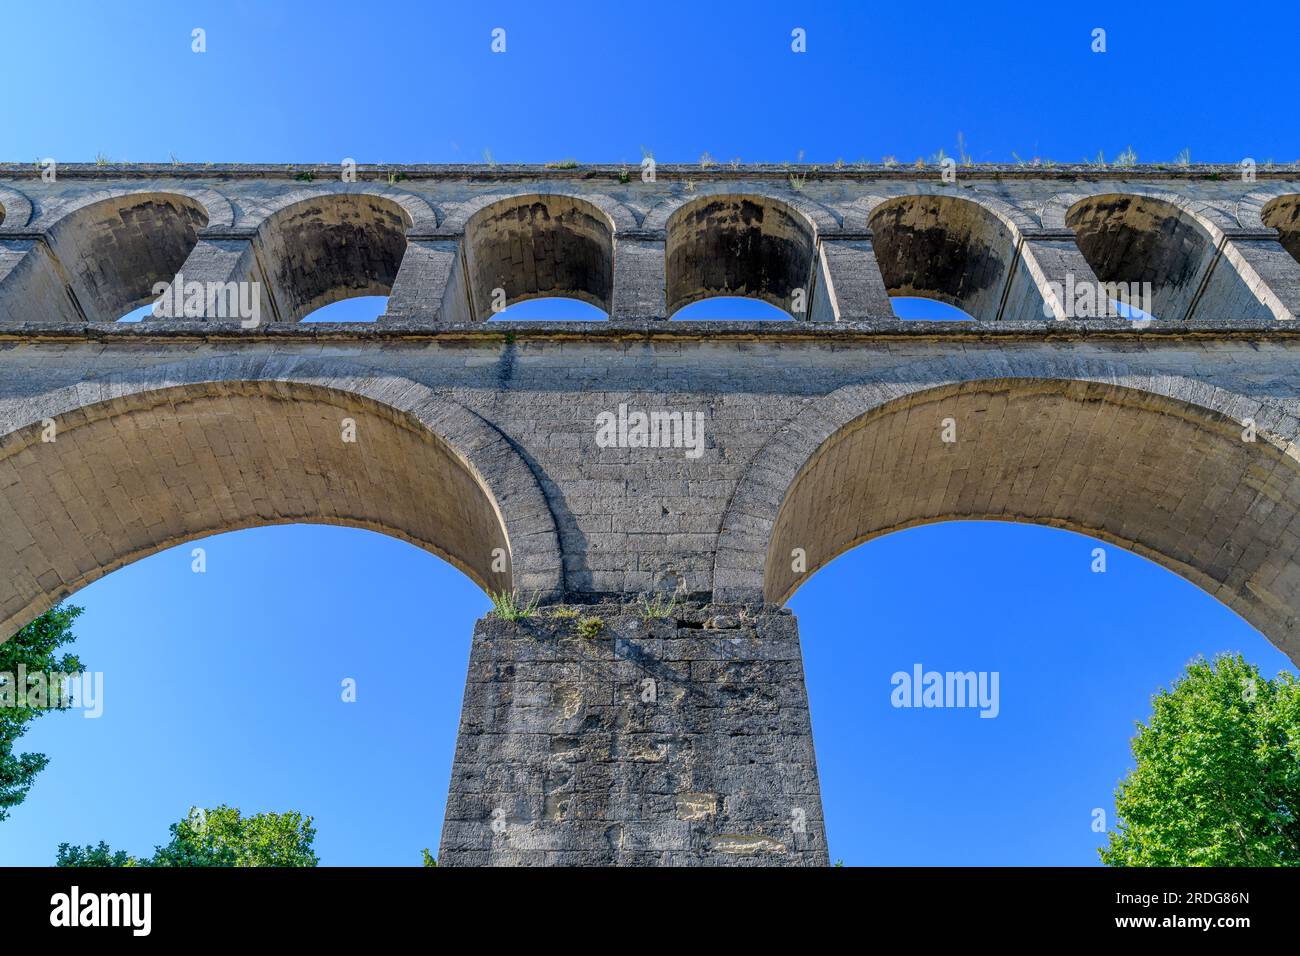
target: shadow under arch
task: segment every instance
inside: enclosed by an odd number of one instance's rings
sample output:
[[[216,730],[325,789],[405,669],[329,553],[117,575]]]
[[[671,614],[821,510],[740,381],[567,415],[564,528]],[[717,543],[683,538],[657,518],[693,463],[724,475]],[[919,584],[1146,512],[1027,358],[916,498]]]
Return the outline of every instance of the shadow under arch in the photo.
[[[1125,193],[1092,194],[1078,199],[1064,212],[1064,225],[1074,232],[1079,250],[1101,283],[1129,285],[1129,294],[1141,294],[1143,285],[1150,285],[1150,307],[1143,309],[1158,319],[1186,321],[1201,313],[1269,323],[1277,317],[1238,270],[1244,268],[1253,273],[1211,221],[1188,205],[1145,193]]]
[[[404,410],[355,392],[301,381],[229,379],[145,389],[100,402],[53,411],[56,441],[42,441],[45,425],[36,421],[0,437],[0,473],[6,477],[0,496],[0,634],[4,639],[54,603],[115,569],[179,543],[220,532],[273,524],[306,523],[346,525],[374,530],[407,541],[446,560],[487,591],[529,585],[549,598],[559,588],[560,564],[553,522],[537,512],[540,489],[527,487],[527,465],[510,457],[508,442],[468,410],[455,405]],[[524,514],[510,515],[512,501]]]
[[[807,318],[812,310],[814,269],[817,246],[817,226],[805,213],[773,196],[719,193],[703,195],[682,205],[669,216],[666,226],[666,273],[667,315],[671,317],[687,305],[712,297],[734,296],[760,299],[797,318]]]
[[[210,212],[193,196],[173,191],[121,192],[75,208],[56,221],[49,229],[48,242],[55,270],[63,276],[84,317],[90,322],[113,322],[126,313],[156,300],[155,285],[171,283],[197,243],[199,231],[209,224]]]
[[[26,228],[32,217],[33,207],[31,200],[24,194],[14,189],[0,185],[0,237],[9,232],[17,232]]]
[[[312,195],[276,209],[260,222],[257,233],[260,260],[266,264],[271,297],[279,312],[279,321],[296,322],[326,306],[354,297],[390,295],[407,246],[406,234],[412,223],[411,213],[392,197],[367,192],[339,191]]]
[[[878,204],[869,214],[868,225],[874,237],[874,250],[888,294],[896,298],[930,298],[960,310],[975,320],[989,322],[1001,319],[1042,319],[1042,299],[1030,271],[1018,227],[985,204],[961,196],[919,193],[893,197]],[[1027,301],[1028,314],[1004,315],[1008,302],[1017,303]],[[1033,294],[1011,296],[1013,284]]]
[[[1265,226],[1278,230],[1281,244],[1293,258],[1300,262],[1300,194],[1292,193],[1279,196],[1267,202],[1260,211],[1260,218]]]
[[[816,570],[856,545],[890,532],[938,521],[976,519],[1037,523],[1072,530],[1121,546],[1182,576],[1242,616],[1292,659],[1300,663],[1300,473],[1294,447],[1279,448],[1261,432],[1253,443],[1242,440],[1242,423],[1208,408],[1136,388],[1079,379],[1004,378],[941,385],[878,404],[828,428],[828,438],[788,448],[789,462],[766,462],[733,497],[719,542],[714,592],[783,603]],[[797,571],[791,556],[802,548],[805,566]],[[787,486],[777,476],[797,468]],[[954,441],[943,441],[950,419]]]
[[[471,321],[486,321],[507,307],[538,298],[557,297],[576,299],[600,310],[608,316],[613,304],[615,223],[610,214],[583,198],[556,193],[512,195],[477,209],[466,222],[460,257],[446,293],[454,315],[464,305]]]

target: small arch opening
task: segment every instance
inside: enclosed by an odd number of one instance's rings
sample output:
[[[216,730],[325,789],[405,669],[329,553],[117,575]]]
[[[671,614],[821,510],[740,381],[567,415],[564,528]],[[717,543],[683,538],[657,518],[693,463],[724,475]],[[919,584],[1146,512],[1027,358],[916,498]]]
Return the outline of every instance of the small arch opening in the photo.
[[[463,247],[470,304],[474,318],[480,321],[496,318],[573,319],[606,319],[612,305],[614,244],[612,222],[607,214],[585,200],[561,195],[535,195],[509,198],[481,209],[467,222]],[[578,301],[593,311],[575,309],[571,303],[536,305],[531,301],[546,298]]]
[[[122,323],[133,324],[153,317],[153,312],[155,305],[154,301],[135,308],[129,311],[116,320],[117,323]]]
[[[311,197],[277,211],[260,226],[258,238],[280,321],[297,322],[311,315],[311,321],[367,321],[357,317],[337,318],[335,313],[318,316],[317,311],[348,299],[386,297],[391,291],[406,250],[406,233],[411,221],[405,209],[387,197],[356,193],[334,193]],[[338,315],[356,316],[377,311],[373,302],[339,310]]]
[[[1134,194],[1105,194],[1084,198],[1071,207],[1065,217],[1066,225],[1074,231],[1079,249],[1100,282],[1107,286],[1104,293],[1111,302],[1144,304],[1140,310],[1124,309],[1120,314],[1129,318],[1187,320],[1194,310],[1220,318],[1271,319],[1272,315],[1229,263],[1221,260],[1211,233],[1186,210],[1167,200]]]
[[[561,296],[543,296],[529,299],[511,304],[502,310],[490,316],[490,321],[606,321],[609,315],[601,309],[580,299]]]
[[[1300,262],[1300,194],[1289,194],[1272,200],[1264,206],[1261,212],[1261,219],[1267,227],[1278,230],[1281,244],[1293,258]]]
[[[304,323],[373,323],[386,312],[389,296],[362,295],[343,299],[321,307],[303,317],[300,321]]]
[[[1000,315],[1012,269],[1017,266],[1016,239],[1008,225],[979,203],[956,197],[936,195],[909,195],[881,202],[869,219],[875,253],[887,291],[895,303],[895,312],[902,319],[995,321]],[[917,299],[930,299],[950,307],[951,311],[916,304]]]
[[[90,321],[112,322],[152,305],[157,296],[156,287],[172,281],[196,245],[199,231],[208,223],[207,213],[195,199],[177,193],[131,193],[95,202],[71,212],[50,229],[50,248],[69,276],[79,303]]]
[[[815,225],[792,207],[771,197],[736,195],[703,196],[674,211],[667,224],[666,261],[667,311],[670,317],[693,303],[716,297],[741,297],[761,300],[793,317],[807,317],[812,308],[811,293],[816,240]]]
[[[672,316],[672,321],[791,321],[792,317],[789,313],[762,299],[733,296],[715,296],[696,301],[683,307]]]
[[[922,297],[898,296],[890,299],[895,316],[902,320],[939,322],[960,321],[973,321],[974,317],[956,306],[936,299]]]

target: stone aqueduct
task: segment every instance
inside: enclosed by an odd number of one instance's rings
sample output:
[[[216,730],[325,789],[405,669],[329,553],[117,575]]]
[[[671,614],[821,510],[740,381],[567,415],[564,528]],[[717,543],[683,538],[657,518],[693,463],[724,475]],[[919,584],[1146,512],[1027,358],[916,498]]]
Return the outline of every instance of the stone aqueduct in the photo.
[[[1233,169],[969,168],[948,184],[933,170],[660,167],[651,184],[616,167],[364,169],[343,183],[337,167],[62,167],[53,183],[31,169],[0,165],[0,632],[7,634],[110,570],[179,542],[238,527],[300,521],[356,525],[395,535],[446,558],[481,585],[584,608],[606,625],[593,638],[562,617],[481,621],[476,629],[440,858],[447,864],[823,864],[827,855],[796,624],[779,606],[815,569],[862,541],[908,526],[957,518],[1029,521],[1077,530],[1148,556],[1219,598],[1300,663],[1300,172],[1262,169],[1249,184]],[[178,277],[187,283],[255,283],[261,323],[196,314],[115,321]],[[700,416],[703,450],[599,445],[596,419],[620,407]],[[1154,321],[1072,318],[1066,284],[1150,282]],[[789,322],[705,322],[671,319],[683,306],[717,294],[758,297],[793,314]],[[488,321],[496,304],[544,296],[579,298],[606,311],[606,322]],[[388,309],[372,323],[299,323],[311,311],[344,297],[388,294]],[[936,324],[895,319],[889,296],[927,296],[961,307],[974,321]],[[674,589],[686,599],[664,618],[648,618],[628,601]],[[940,440],[943,420],[954,421],[957,441]]]

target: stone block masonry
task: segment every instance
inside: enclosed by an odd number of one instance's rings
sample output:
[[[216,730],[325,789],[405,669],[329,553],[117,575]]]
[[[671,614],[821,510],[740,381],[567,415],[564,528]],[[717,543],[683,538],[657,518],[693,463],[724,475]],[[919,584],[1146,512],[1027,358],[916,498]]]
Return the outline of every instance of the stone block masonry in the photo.
[[[827,865],[827,851],[797,626],[788,610],[740,605],[680,605],[662,618],[649,618],[636,606],[603,604],[560,609],[544,609],[533,619],[511,622],[491,615],[477,622],[439,857],[439,865]]]
[[[827,854],[796,621],[779,606],[821,566],[875,536],[929,522],[965,519],[1023,521],[1074,530],[1150,558],[1224,602],[1300,663],[1300,168],[1263,168],[1247,183],[1236,168],[962,168],[955,183],[930,170],[854,166],[835,170],[660,168],[650,184],[610,167],[362,169],[347,183],[330,167],[65,167],[48,183],[28,166],[0,164],[0,640],[101,575],[164,548],[220,531],[289,521],[345,524],[390,534],[443,557],[485,589],[539,601],[539,614],[513,622],[489,615],[476,626],[441,853],[443,865],[825,865]],[[240,289],[260,319],[194,311],[120,323],[122,313],[149,303],[157,286]],[[692,303],[720,294],[759,298],[790,314],[789,321],[711,322],[679,318]],[[539,295],[574,298],[605,311],[607,322],[513,321],[495,310]],[[361,294],[388,295],[387,310],[372,323],[300,322],[315,308]],[[1138,322],[1090,313],[1118,283],[1149,283],[1153,315]],[[965,310],[969,322],[904,322],[892,313],[897,296],[926,296]],[[658,619],[640,609],[672,592],[685,602]],[[635,415],[657,423],[650,439],[633,439]]]

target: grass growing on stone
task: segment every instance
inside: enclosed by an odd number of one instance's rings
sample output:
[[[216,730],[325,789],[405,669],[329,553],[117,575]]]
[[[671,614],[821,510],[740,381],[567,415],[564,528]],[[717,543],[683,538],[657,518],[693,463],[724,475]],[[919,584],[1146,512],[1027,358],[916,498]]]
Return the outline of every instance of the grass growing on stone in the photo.
[[[577,627],[578,633],[581,637],[588,639],[596,639],[604,630],[605,625],[603,620],[597,617],[587,617],[580,620]]]
[[[655,593],[648,596],[644,594],[640,595],[637,602],[638,611],[643,620],[662,619],[671,615],[676,610],[678,599],[678,592],[673,591],[667,600],[662,593]]]
[[[500,618],[507,621],[515,621],[533,617],[536,613],[539,601],[536,595],[525,604],[520,605],[518,596],[514,591],[503,591],[497,592],[488,592],[493,604],[493,612]]]
[[[549,616],[553,619],[558,620],[568,620],[577,618],[579,614],[578,608],[560,605],[554,608],[549,612]]]

